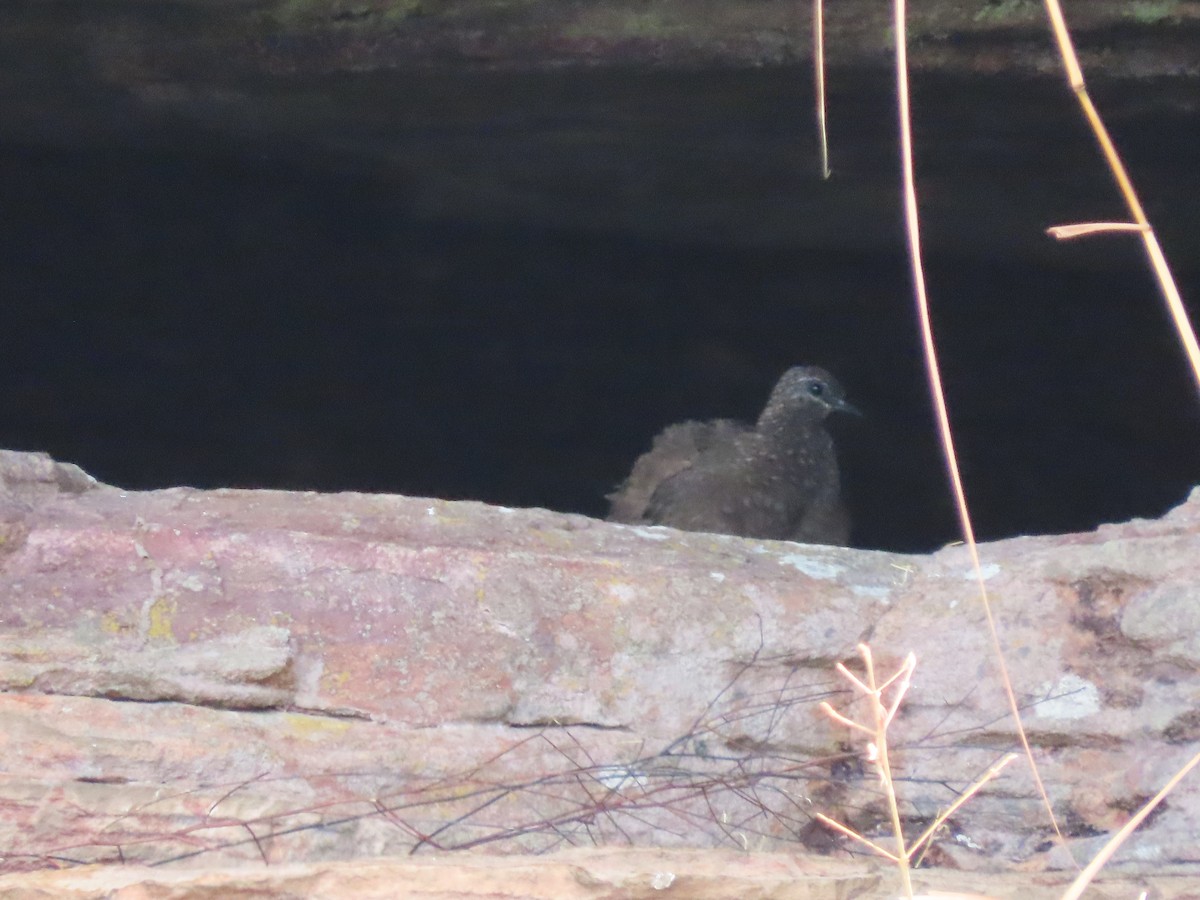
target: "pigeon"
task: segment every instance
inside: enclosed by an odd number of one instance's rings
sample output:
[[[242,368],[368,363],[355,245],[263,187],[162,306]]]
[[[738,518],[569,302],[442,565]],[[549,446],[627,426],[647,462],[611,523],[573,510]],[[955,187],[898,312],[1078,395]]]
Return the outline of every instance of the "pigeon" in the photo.
[[[784,372],[754,426],[732,420],[688,421],[668,426],[654,440],[650,450],[637,459],[627,480],[609,497],[609,522],[663,525],[685,530],[821,544],[847,545],[851,521],[841,499],[840,478],[833,441],[823,424],[831,412],[861,413],[845,400],[842,388],[829,372],[814,366],[796,366]]]

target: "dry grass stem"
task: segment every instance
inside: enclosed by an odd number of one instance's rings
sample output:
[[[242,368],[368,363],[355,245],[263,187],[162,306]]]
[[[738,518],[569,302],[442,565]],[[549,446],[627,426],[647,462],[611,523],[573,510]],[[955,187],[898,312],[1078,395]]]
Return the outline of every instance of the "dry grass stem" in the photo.
[[[933,822],[913,843],[911,852],[915,852],[925,845],[932,837],[956,811],[980,790],[985,784],[993,779],[1011,762],[1019,756],[1014,753],[1009,753],[991,767],[959,796],[949,807],[938,815]]]
[[[854,830],[843,825],[821,813],[815,813],[814,817],[828,826],[846,836],[863,844],[879,855],[896,863],[901,862],[895,855]]]
[[[828,180],[831,174],[829,159],[826,114],[823,9],[823,0],[814,0],[813,9],[813,44],[816,114],[819,143],[821,174],[822,180]]]
[[[1019,705],[1008,670],[985,583],[976,539],[963,484],[946,403],[930,315],[922,258],[915,180],[907,61],[905,0],[894,0],[894,25],[896,37],[896,73],[903,188],[903,205],[913,282],[924,355],[937,424],[965,544],[969,553],[977,589],[986,619],[1000,678],[1019,739],[1044,807],[1059,841],[1065,843],[1036,763],[1019,711]]]
[[[908,77],[905,0],[895,0],[896,72],[903,187],[902,197],[914,290],[927,372],[942,446],[964,538],[970,557],[1003,685],[1015,726],[1044,807],[1061,843],[1065,844],[1022,722],[983,577],[979,554],[956,454],[931,323],[923,268],[914,170]],[[1044,0],[1070,84],[1093,131],[1134,221],[1071,224],[1049,228],[1047,233],[1060,241],[1103,233],[1139,233],[1199,386],[1200,382],[1200,348],[1155,233],[1146,216],[1126,170],[1099,115],[1091,101],[1058,0]],[[1200,761],[1200,755],[1192,760],[1153,801],[1147,804],[1084,871],[1063,900],[1075,900],[1093,874],[1180,778]],[[891,784],[884,734],[877,734],[880,777],[889,791]],[[919,838],[915,847],[928,840],[946,818],[979,787],[968,792]],[[912,896],[906,869],[907,858],[901,842],[900,864],[908,897]],[[835,720],[859,730],[870,730],[827,708]],[[985,775],[979,785],[994,776],[1012,757],[1006,757]],[[861,688],[861,684],[839,665],[839,670]],[[890,721],[886,714],[877,712],[877,723]],[[874,685],[867,655],[869,681]]]
[[[1147,229],[1136,223],[1125,223],[1111,222],[1109,223],[1081,223],[1069,225],[1053,226],[1046,229],[1048,235],[1060,241],[1065,240],[1105,233],[1120,233],[1141,232]]]
[[[1141,236],[1149,259],[1179,336],[1191,365],[1196,382],[1200,387],[1200,348],[1169,267],[1155,233],[1146,216],[1133,184],[1104,124],[1089,95],[1059,0],[1045,0],[1045,5],[1066,71],[1069,83],[1091,127],[1117,185]]]
[[[1200,761],[1200,752],[1189,760],[1167,783],[1164,787],[1135,814],[1105,845],[1092,861],[1083,869],[1069,888],[1062,896],[1061,900],[1077,900],[1103,866],[1108,862],[1119,847],[1140,825],[1167,795]]]

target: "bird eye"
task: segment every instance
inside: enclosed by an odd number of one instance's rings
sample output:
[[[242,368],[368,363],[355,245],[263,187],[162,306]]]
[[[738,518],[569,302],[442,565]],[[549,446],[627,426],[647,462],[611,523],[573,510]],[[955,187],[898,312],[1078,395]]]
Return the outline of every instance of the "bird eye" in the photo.
[[[825,385],[818,381],[808,384],[808,391],[811,396],[816,397],[820,397],[824,395],[825,391]]]

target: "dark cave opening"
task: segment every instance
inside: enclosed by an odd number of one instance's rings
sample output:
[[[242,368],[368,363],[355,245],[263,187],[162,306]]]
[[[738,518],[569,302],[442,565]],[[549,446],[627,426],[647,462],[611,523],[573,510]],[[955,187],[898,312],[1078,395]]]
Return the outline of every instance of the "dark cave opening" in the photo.
[[[643,118],[606,134],[564,113],[505,126],[559,160],[551,172],[514,168],[538,196],[571,196],[537,220],[452,214],[421,198],[423,178],[451,179],[455,154],[398,167],[276,148],[268,141],[227,141],[210,131],[158,129],[158,140],[59,145],[10,139],[3,147],[0,291],[10,299],[0,400],[0,444],[76,462],[103,481],[133,489],[186,485],[396,492],[603,515],[604,497],[662,426],[685,418],[754,417],[778,373],[793,363],[819,363],[836,373],[867,417],[835,424],[858,547],[928,550],[958,537],[927,393],[893,195],[859,245],[836,212],[840,233],[817,247],[792,236],[721,243],[710,226],[649,235],[612,226],[614,204],[670,209],[678,191],[694,211],[706,173],[680,174],[677,147],[700,138],[708,167],[727,174],[714,202],[744,205],[730,221],[754,219],[757,203],[779,185],[776,160],[757,157],[764,142],[784,149],[803,126],[738,123],[656,138]],[[972,234],[933,241],[926,265],[953,421],[980,538],[1084,530],[1106,521],[1162,514],[1200,480],[1200,420],[1193,383],[1136,243],[1120,239],[1028,257],[987,244],[988,235],[1035,225],[994,218]],[[975,199],[971,166],[926,151],[931,213]],[[885,120],[848,143],[841,184],[889,153]],[[492,145],[487,121],[456,125],[482,158],[518,152],[509,144]],[[1200,272],[1191,259],[1174,259],[1185,298],[1200,298]],[[772,98],[778,75],[736,73],[734,83]],[[995,143],[994,136],[975,143],[1037,169],[1036,153]],[[1181,169],[1200,152],[1194,138],[1163,150]],[[1096,164],[1077,192],[1099,210],[1115,206],[1090,199],[1104,176]],[[1002,184],[978,201],[988,211],[1019,203]],[[784,187],[817,195],[807,170]],[[620,110],[623,95],[593,94],[594,104]],[[987,127],[959,122],[926,126],[926,132]],[[1185,228],[1165,210],[1165,236]],[[1057,144],[1046,155],[1074,164]],[[631,197],[614,197],[613,186],[628,183]],[[663,76],[663,92],[688,82]],[[432,125],[413,139],[429,145]]]

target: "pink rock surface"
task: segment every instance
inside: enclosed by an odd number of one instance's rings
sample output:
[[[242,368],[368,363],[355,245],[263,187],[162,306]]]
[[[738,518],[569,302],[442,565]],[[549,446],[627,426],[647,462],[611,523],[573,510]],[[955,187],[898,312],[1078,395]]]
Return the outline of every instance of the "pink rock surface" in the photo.
[[[794,854],[624,848],[564,851],[537,857],[501,857],[472,854],[434,857],[214,869],[203,871],[150,869],[138,866],[92,866],[61,872],[38,872],[0,878],[0,893],[10,900],[103,898],[107,900],[190,900],[219,897],[223,900],[260,900],[264,897],[350,897],[364,900],[418,897],[427,900],[464,900],[502,897],[535,900],[646,900],[666,896],[702,900],[879,900],[898,896],[897,873],[878,862],[809,857]],[[938,870],[914,872],[914,889],[929,897],[936,891],[946,898],[986,896],[1019,900],[1056,900],[1070,882],[1068,874],[985,874]],[[1103,874],[1088,895],[1105,900],[1128,897],[1138,884],[1149,884],[1161,900],[1195,898],[1194,880],[1179,874],[1162,873],[1145,881]]]
[[[861,742],[817,712],[819,700],[856,711],[832,665],[869,639],[882,671],[916,651],[915,681],[891,737],[906,819],[916,829],[1016,743],[966,549],[909,556],[612,525],[577,516],[392,496],[176,489],[135,494],[107,487],[43,456],[0,452],[0,747],[0,867],[15,870],[120,860],[192,866],[307,862],[454,849],[530,852],[606,845],[832,850],[845,844],[811,817],[821,810],[878,837],[886,821],[875,780],[860,762]],[[982,547],[984,574],[1028,732],[1070,850],[1083,861],[1197,750],[1200,640],[1200,497],[1162,519],[1107,526],[1089,534],[1015,539]],[[1065,865],[1024,764],[1019,761],[954,815],[930,858],[943,865],[977,869]],[[1186,780],[1125,849],[1112,871],[1200,865],[1200,787]]]

